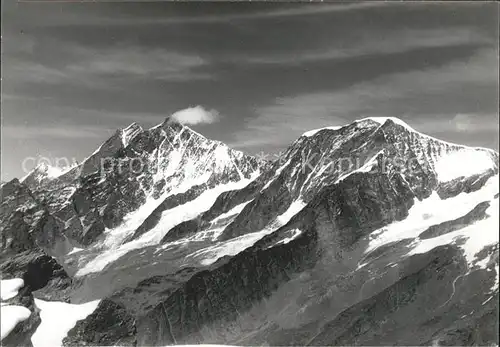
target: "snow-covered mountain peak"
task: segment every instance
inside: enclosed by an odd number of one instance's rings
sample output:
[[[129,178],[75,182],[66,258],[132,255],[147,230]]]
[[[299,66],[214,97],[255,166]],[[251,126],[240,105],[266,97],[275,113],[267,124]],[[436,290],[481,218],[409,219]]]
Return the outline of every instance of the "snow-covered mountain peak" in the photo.
[[[436,147],[440,147],[446,151],[452,150],[475,150],[488,152],[493,157],[498,156],[498,153],[491,149],[479,147],[472,147],[453,143],[433,137],[418,131],[401,119],[396,117],[366,117],[344,125],[336,126],[330,126],[316,129],[305,132],[296,142],[301,142],[300,140],[306,138],[322,138],[325,134],[330,137],[330,134],[342,135],[344,137],[350,137],[361,131],[368,130],[378,131],[387,135],[386,140],[390,142],[399,141],[404,141],[413,140],[412,145],[416,145],[418,141],[422,145],[432,145],[434,149],[439,151]],[[372,134],[367,131],[366,134]]]
[[[393,117],[369,117],[357,120],[347,125],[321,128],[306,132],[288,148],[278,162],[274,163],[275,177],[279,176],[294,196],[299,196],[306,201],[322,187],[350,174],[362,170],[367,163],[380,165],[388,172],[398,172],[411,182],[412,188],[419,189],[427,185],[421,178],[426,177],[437,182],[449,182],[461,177],[469,177],[498,171],[498,153],[492,150],[458,145],[437,139],[419,132],[400,119]]]
[[[164,345],[212,342],[281,345],[383,344],[395,341],[414,342],[415,322],[380,330],[376,323],[399,322],[402,314],[419,313],[418,344],[426,345],[435,340],[442,312],[448,323],[452,313],[461,324],[471,319],[471,307],[479,308],[478,321],[470,323],[474,330],[496,311],[491,298],[498,294],[498,174],[498,154],[494,151],[455,145],[421,134],[397,118],[370,117],[339,127],[329,127],[306,132],[270,165],[203,136],[184,125],[169,119],[150,129],[143,129],[136,123],[118,130],[81,165],[62,175],[47,164],[38,165],[33,176],[58,178],[26,187],[15,180],[2,188],[1,234],[4,239],[1,264],[11,279],[22,278],[34,290],[40,276],[46,281],[34,300],[18,281],[11,282],[11,294],[2,297],[2,309],[30,300],[20,325],[1,344],[18,345],[32,322],[40,326],[28,336],[35,347],[45,344],[72,346],[104,344],[113,345]],[[241,322],[254,340],[243,340],[231,329]],[[55,324],[63,309],[71,316],[63,327]],[[358,329],[359,316],[365,317],[369,309],[374,319]],[[397,330],[391,341],[378,338]],[[64,263],[67,273],[62,273],[57,262]],[[401,329],[412,336],[401,340]],[[287,333],[283,334],[282,322],[287,322]],[[39,265],[52,271],[37,271]],[[290,326],[290,317],[299,317]],[[49,326],[59,328],[56,335]]]
[[[392,122],[393,123],[401,126],[410,131],[416,131],[411,127],[404,121],[399,118],[395,117],[369,117],[354,121],[357,122],[361,122],[369,120],[380,124],[381,125]]]

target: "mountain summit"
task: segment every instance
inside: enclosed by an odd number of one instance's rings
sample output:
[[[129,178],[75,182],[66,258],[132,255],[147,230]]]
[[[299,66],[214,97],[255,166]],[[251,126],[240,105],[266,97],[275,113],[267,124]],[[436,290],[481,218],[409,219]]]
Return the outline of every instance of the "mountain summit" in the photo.
[[[2,185],[2,244],[0,268],[14,295],[1,301],[28,310],[2,338],[2,344],[15,345],[31,341],[35,347],[53,323],[47,318],[62,306],[72,313],[67,325],[57,328],[56,344],[67,346],[92,345],[162,346],[176,344],[281,345],[421,345],[498,344],[497,317],[498,307],[498,152],[453,144],[421,134],[397,118],[365,118],[346,125],[307,131],[288,147],[281,157],[269,164],[206,138],[187,127],[168,118],[163,123],[146,130],[135,123],[116,132],[83,162],[61,173],[42,165],[23,178]]]

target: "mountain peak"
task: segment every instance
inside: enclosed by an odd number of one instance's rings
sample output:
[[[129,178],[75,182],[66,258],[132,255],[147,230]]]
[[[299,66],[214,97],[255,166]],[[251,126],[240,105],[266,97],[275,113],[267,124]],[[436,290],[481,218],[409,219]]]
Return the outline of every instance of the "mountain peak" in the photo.
[[[162,122],[156,125],[149,129],[163,128],[168,127],[174,125],[178,125],[183,126],[181,123],[174,119],[170,116],[167,116]]]
[[[403,120],[396,117],[366,117],[354,121],[350,123],[338,126],[329,126],[310,130],[302,134],[301,137],[311,137],[324,130],[337,131],[352,125],[355,124],[362,127],[383,127],[383,129],[391,127],[391,125],[396,125],[417,136],[426,140],[431,140],[446,146],[450,146],[458,148],[484,150],[494,155],[498,152],[488,148],[478,147],[474,147],[450,142],[430,136],[416,130]]]

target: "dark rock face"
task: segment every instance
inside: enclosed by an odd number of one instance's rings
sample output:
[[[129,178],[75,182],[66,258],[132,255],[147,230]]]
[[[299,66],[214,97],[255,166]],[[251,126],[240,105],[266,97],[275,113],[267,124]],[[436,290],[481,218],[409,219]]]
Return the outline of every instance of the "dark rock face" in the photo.
[[[414,195],[399,175],[393,175],[392,180],[383,174],[355,173],[339,183],[321,193],[310,205],[311,210],[322,208],[327,211],[329,220],[338,232],[338,242],[341,247],[349,247],[357,242],[360,238],[381,227],[393,221],[404,219],[408,214],[408,210],[413,204]]]
[[[152,310],[158,303],[167,298],[176,290],[182,286],[187,281],[197,272],[196,268],[187,267],[174,272],[176,273],[153,276],[139,282],[134,288],[128,287],[113,294],[110,299],[124,306],[130,314],[136,317],[142,316]]]
[[[45,208],[43,204],[34,197],[32,193],[25,185],[13,180],[2,187],[1,195],[2,201],[0,216],[0,227],[2,234],[2,247],[0,251],[0,266],[3,276],[24,278],[26,287],[32,291],[42,288],[53,278],[68,278],[62,268],[50,255],[42,250],[46,249],[51,253],[56,253],[59,248],[64,248],[66,240],[62,232],[61,224]]]
[[[101,235],[105,228],[112,228],[117,226],[122,222],[123,218],[126,214],[135,210],[145,202],[146,197],[139,181],[129,175],[122,172],[112,171],[106,175],[106,179],[99,183],[99,174],[93,174],[82,179],[81,185],[76,191],[73,196],[73,206],[76,213],[77,217],[81,223],[81,230],[71,233],[79,244],[87,246],[91,244]]]
[[[85,177],[92,173],[100,171],[104,162],[111,162],[109,158],[116,158],[125,148],[127,144],[123,138],[125,132],[130,132],[130,137],[132,138],[142,132],[142,128],[138,125],[134,123],[126,129],[116,131],[114,135],[107,140],[99,149],[84,162],[81,171],[81,175]]]
[[[491,307],[486,308],[484,314],[475,315],[475,317],[467,319],[463,322],[454,322],[451,327],[437,333],[429,343],[433,343],[442,346],[452,346],[467,345],[471,346],[494,345],[498,344],[498,339],[499,331],[497,323],[498,323],[498,305],[496,308],[489,305]]]
[[[61,224],[49,212],[43,204],[36,198],[28,187],[15,179],[1,187],[0,230],[2,234],[2,254],[14,254],[28,250],[39,246],[55,252],[59,249],[65,249],[65,237],[62,233]]]
[[[110,300],[102,300],[99,304],[97,309],[87,319],[77,322],[76,326],[69,331],[67,336],[63,340],[63,346],[109,346],[113,345],[126,346],[136,346],[135,332],[135,319],[129,315],[123,306],[117,304]]]
[[[49,281],[56,281],[58,289],[63,289],[68,286],[71,282],[68,276],[62,267],[51,257],[44,255],[31,260],[27,265],[27,269],[23,276],[23,278],[25,285],[30,287],[33,292],[40,289],[46,287]]]

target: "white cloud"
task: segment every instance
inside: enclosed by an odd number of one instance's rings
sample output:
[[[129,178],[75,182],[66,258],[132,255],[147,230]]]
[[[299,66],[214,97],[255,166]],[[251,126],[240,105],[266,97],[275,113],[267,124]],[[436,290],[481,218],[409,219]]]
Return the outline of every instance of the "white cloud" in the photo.
[[[187,109],[180,110],[172,114],[171,118],[183,124],[189,125],[204,124],[202,123],[209,124],[219,121],[219,112],[213,109],[208,110],[199,105],[198,106],[186,108]]]

